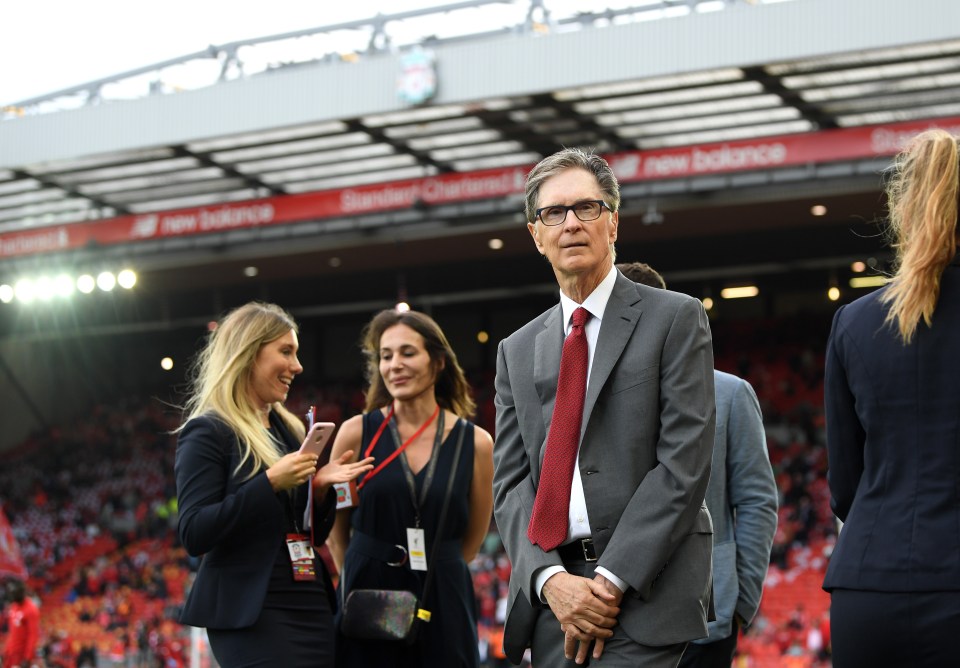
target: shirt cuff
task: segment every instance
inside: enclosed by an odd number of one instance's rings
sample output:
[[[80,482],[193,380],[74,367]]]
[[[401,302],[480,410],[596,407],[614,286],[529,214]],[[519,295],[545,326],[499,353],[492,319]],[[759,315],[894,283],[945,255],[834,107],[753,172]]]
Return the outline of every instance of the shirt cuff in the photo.
[[[611,581],[623,594],[629,588],[629,584],[624,581],[605,568],[599,566],[595,568],[595,573],[602,575],[608,580]]]
[[[544,585],[549,578],[557,573],[566,572],[562,566],[548,566],[540,570],[535,576],[535,590],[538,598],[543,604],[547,604],[547,602],[542,595],[542,589]]]

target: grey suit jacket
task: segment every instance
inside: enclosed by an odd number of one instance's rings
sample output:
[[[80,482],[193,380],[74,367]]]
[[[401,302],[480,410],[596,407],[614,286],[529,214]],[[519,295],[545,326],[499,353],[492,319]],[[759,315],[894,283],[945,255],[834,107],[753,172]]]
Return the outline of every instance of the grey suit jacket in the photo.
[[[709,623],[709,637],[697,643],[718,641],[727,637],[733,632],[732,621],[736,612],[748,623],[754,618],[759,607],[763,584],[768,568],[772,544],[777,524],[777,489],[768,454],[760,407],[756,395],[748,382],[731,374],[715,371],[716,413],[716,434],[710,480],[706,495],[706,501],[714,526],[713,563],[713,585],[716,620]]]
[[[699,300],[680,294],[636,284],[619,274],[601,323],[586,396],[578,465],[600,565],[629,583],[618,620],[628,637],[646,645],[666,645],[705,636],[710,587],[712,532],[710,517],[703,502],[708,481],[715,424],[712,345],[708,321]],[[530,642],[534,623],[543,606],[533,589],[533,576],[542,567],[563,564],[556,551],[545,552],[528,541],[527,534],[555,399],[564,330],[559,304],[499,343],[496,380],[495,517],[512,566],[504,644],[507,654],[516,663]]]

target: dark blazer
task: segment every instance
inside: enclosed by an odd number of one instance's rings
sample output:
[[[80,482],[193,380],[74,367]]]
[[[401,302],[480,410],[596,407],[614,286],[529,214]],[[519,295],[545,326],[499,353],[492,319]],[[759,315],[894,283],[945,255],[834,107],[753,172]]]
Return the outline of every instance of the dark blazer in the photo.
[[[940,295],[931,328],[921,321],[911,344],[905,347],[892,326],[883,324],[887,308],[880,300],[884,288],[839,309],[834,318],[826,356],[825,395],[831,502],[835,515],[845,522],[832,555],[823,587],[879,591],[909,591],[960,590],[960,361],[960,267],[956,258],[942,275]]]
[[[262,469],[249,478],[249,461],[239,473],[233,474],[241,457],[237,436],[225,423],[213,416],[204,416],[189,421],[179,435],[175,464],[179,515],[179,536],[188,554],[204,557],[179,619],[189,625],[219,629],[243,628],[254,624],[259,617],[278,550],[285,549],[285,510]],[[332,526],[335,515],[335,494],[332,488],[322,502],[314,502],[314,541],[321,545]],[[271,424],[279,428],[289,444],[294,440],[279,418],[271,414]],[[333,593],[329,577],[318,558],[319,576],[324,578],[328,593]]]
[[[634,283],[618,274],[601,323],[586,395],[578,462],[599,565],[626,581],[630,586],[621,603],[620,624],[630,638],[642,644],[665,645],[706,636],[711,567],[712,527],[709,513],[703,503],[709,476],[715,424],[713,359],[709,324],[700,302],[685,295]],[[500,343],[496,378],[495,517],[512,566],[504,644],[507,654],[516,663],[531,640],[534,623],[543,606],[533,588],[537,569],[563,563],[556,550],[547,552],[529,542],[527,533],[555,400],[564,330],[559,303]]]

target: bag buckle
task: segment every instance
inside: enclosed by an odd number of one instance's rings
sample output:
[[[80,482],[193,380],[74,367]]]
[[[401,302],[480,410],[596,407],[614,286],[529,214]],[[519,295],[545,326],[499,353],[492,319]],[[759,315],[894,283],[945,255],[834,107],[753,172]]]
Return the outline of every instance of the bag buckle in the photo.
[[[407,562],[408,556],[408,552],[406,548],[401,545],[397,544],[393,546],[402,551],[402,556],[399,561],[393,562],[387,561],[386,564],[392,567],[399,567],[403,565]]]

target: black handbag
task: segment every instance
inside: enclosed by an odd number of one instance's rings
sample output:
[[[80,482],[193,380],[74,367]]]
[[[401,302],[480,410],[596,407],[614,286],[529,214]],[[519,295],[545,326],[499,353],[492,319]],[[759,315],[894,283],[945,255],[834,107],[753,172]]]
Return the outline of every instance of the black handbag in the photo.
[[[450,498],[461,452],[463,440],[468,425],[465,421],[457,440],[455,452],[438,526],[420,601],[414,593],[406,590],[353,589],[343,603],[343,607],[340,627],[344,636],[354,639],[400,641],[410,645],[415,642],[420,623],[430,622],[430,611],[420,606],[421,601],[425,602],[429,592],[447,513]]]
[[[340,631],[347,637],[364,640],[388,640],[414,642],[417,627],[415,623],[418,608],[417,596],[408,590],[357,589],[350,592],[344,605]]]

